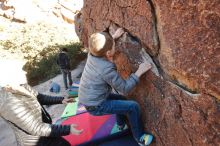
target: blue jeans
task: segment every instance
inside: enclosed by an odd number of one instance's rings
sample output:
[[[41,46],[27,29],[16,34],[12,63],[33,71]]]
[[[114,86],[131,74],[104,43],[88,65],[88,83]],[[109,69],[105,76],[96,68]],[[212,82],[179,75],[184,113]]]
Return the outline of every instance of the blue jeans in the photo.
[[[134,101],[130,100],[126,100],[126,99],[124,96],[115,94],[110,94],[108,98],[99,105],[93,110],[87,111],[91,114],[97,116],[109,114],[116,114],[117,123],[118,125],[122,125],[125,124],[125,119],[127,115],[131,127],[132,133],[134,137],[138,142],[140,138],[144,133],[143,124],[141,120],[140,107],[138,103]]]
[[[63,75],[63,79],[65,88],[68,89],[67,81],[67,77],[68,75],[69,85],[70,87],[72,84],[72,79],[70,70],[66,69],[61,69],[61,71]]]

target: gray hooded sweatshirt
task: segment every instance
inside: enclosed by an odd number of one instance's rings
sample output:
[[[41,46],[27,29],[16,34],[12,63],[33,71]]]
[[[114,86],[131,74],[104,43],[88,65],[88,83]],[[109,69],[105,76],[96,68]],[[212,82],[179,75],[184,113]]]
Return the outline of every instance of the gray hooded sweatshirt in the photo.
[[[96,57],[92,55],[89,52],[86,64],[81,78],[79,90],[79,102],[86,106],[96,106],[98,105],[108,98],[109,94],[111,93],[112,89],[113,88],[122,93],[127,93],[139,82],[139,78],[133,73],[125,80],[122,78],[120,76],[116,70],[116,66],[111,62],[104,58],[100,57]]]

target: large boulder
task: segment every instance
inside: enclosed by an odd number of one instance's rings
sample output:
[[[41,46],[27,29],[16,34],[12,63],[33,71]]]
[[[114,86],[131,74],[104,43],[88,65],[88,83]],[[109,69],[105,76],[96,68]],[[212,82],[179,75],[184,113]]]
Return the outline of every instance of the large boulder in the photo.
[[[155,0],[155,6],[158,23],[158,32],[159,34],[161,47],[160,48],[159,58],[161,66],[164,70],[172,79],[176,81],[182,86],[193,92],[198,93],[202,92],[216,97],[220,99],[220,0],[206,1],[201,0],[195,1],[175,1],[177,0],[169,1],[170,0],[165,1]]]
[[[145,47],[149,49],[149,51],[152,55],[156,55],[158,52],[158,48],[159,46],[156,34],[154,32],[154,24],[151,11],[151,7],[149,3],[145,0],[126,1],[122,0],[111,1],[99,0],[85,0],[84,3],[84,7],[82,11],[83,12],[84,22],[83,20],[84,30],[83,35],[84,35],[88,36],[97,31],[102,31],[107,29],[110,25],[111,21],[112,21],[116,24],[117,24],[126,29],[133,35],[138,37],[142,42],[144,46]],[[82,41],[87,42],[87,39]],[[84,44],[87,45],[87,43]]]
[[[152,70],[142,76],[138,85],[127,97],[133,99],[140,103],[146,131],[152,132],[156,139],[155,145],[160,146],[217,146],[220,142],[220,138],[219,134],[220,130],[220,55],[220,4],[219,0],[207,1],[202,0],[194,1],[188,0],[184,1],[176,0],[132,0],[134,1],[124,0],[107,1],[103,0],[84,0],[84,6],[80,14],[77,18],[78,26],[78,34],[86,48],[88,45],[88,38],[93,32],[108,30],[112,35],[118,26],[125,29],[126,33],[116,41],[116,48],[117,52],[115,59],[118,72],[126,79],[131,73],[136,71],[139,64],[145,60],[151,61],[153,66]]]

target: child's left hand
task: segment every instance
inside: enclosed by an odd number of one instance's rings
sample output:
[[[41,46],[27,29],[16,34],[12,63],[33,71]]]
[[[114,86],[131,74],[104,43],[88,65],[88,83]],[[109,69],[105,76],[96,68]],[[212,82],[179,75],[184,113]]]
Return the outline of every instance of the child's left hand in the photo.
[[[114,33],[112,37],[114,38],[112,39],[117,39],[118,38],[124,33],[124,29],[122,28],[118,28],[115,33]]]
[[[64,98],[62,101],[63,104],[67,104],[70,103],[75,102],[75,99],[71,98]]]

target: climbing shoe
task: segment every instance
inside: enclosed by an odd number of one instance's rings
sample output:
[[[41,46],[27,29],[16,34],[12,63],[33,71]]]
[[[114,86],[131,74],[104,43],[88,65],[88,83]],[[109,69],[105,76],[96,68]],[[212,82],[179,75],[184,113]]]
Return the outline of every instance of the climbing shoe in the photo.
[[[143,134],[139,140],[138,144],[141,146],[146,146],[150,145],[153,139],[153,136],[149,134]]]
[[[117,126],[120,131],[121,131],[128,128],[126,124],[122,124],[124,125],[119,125]]]

